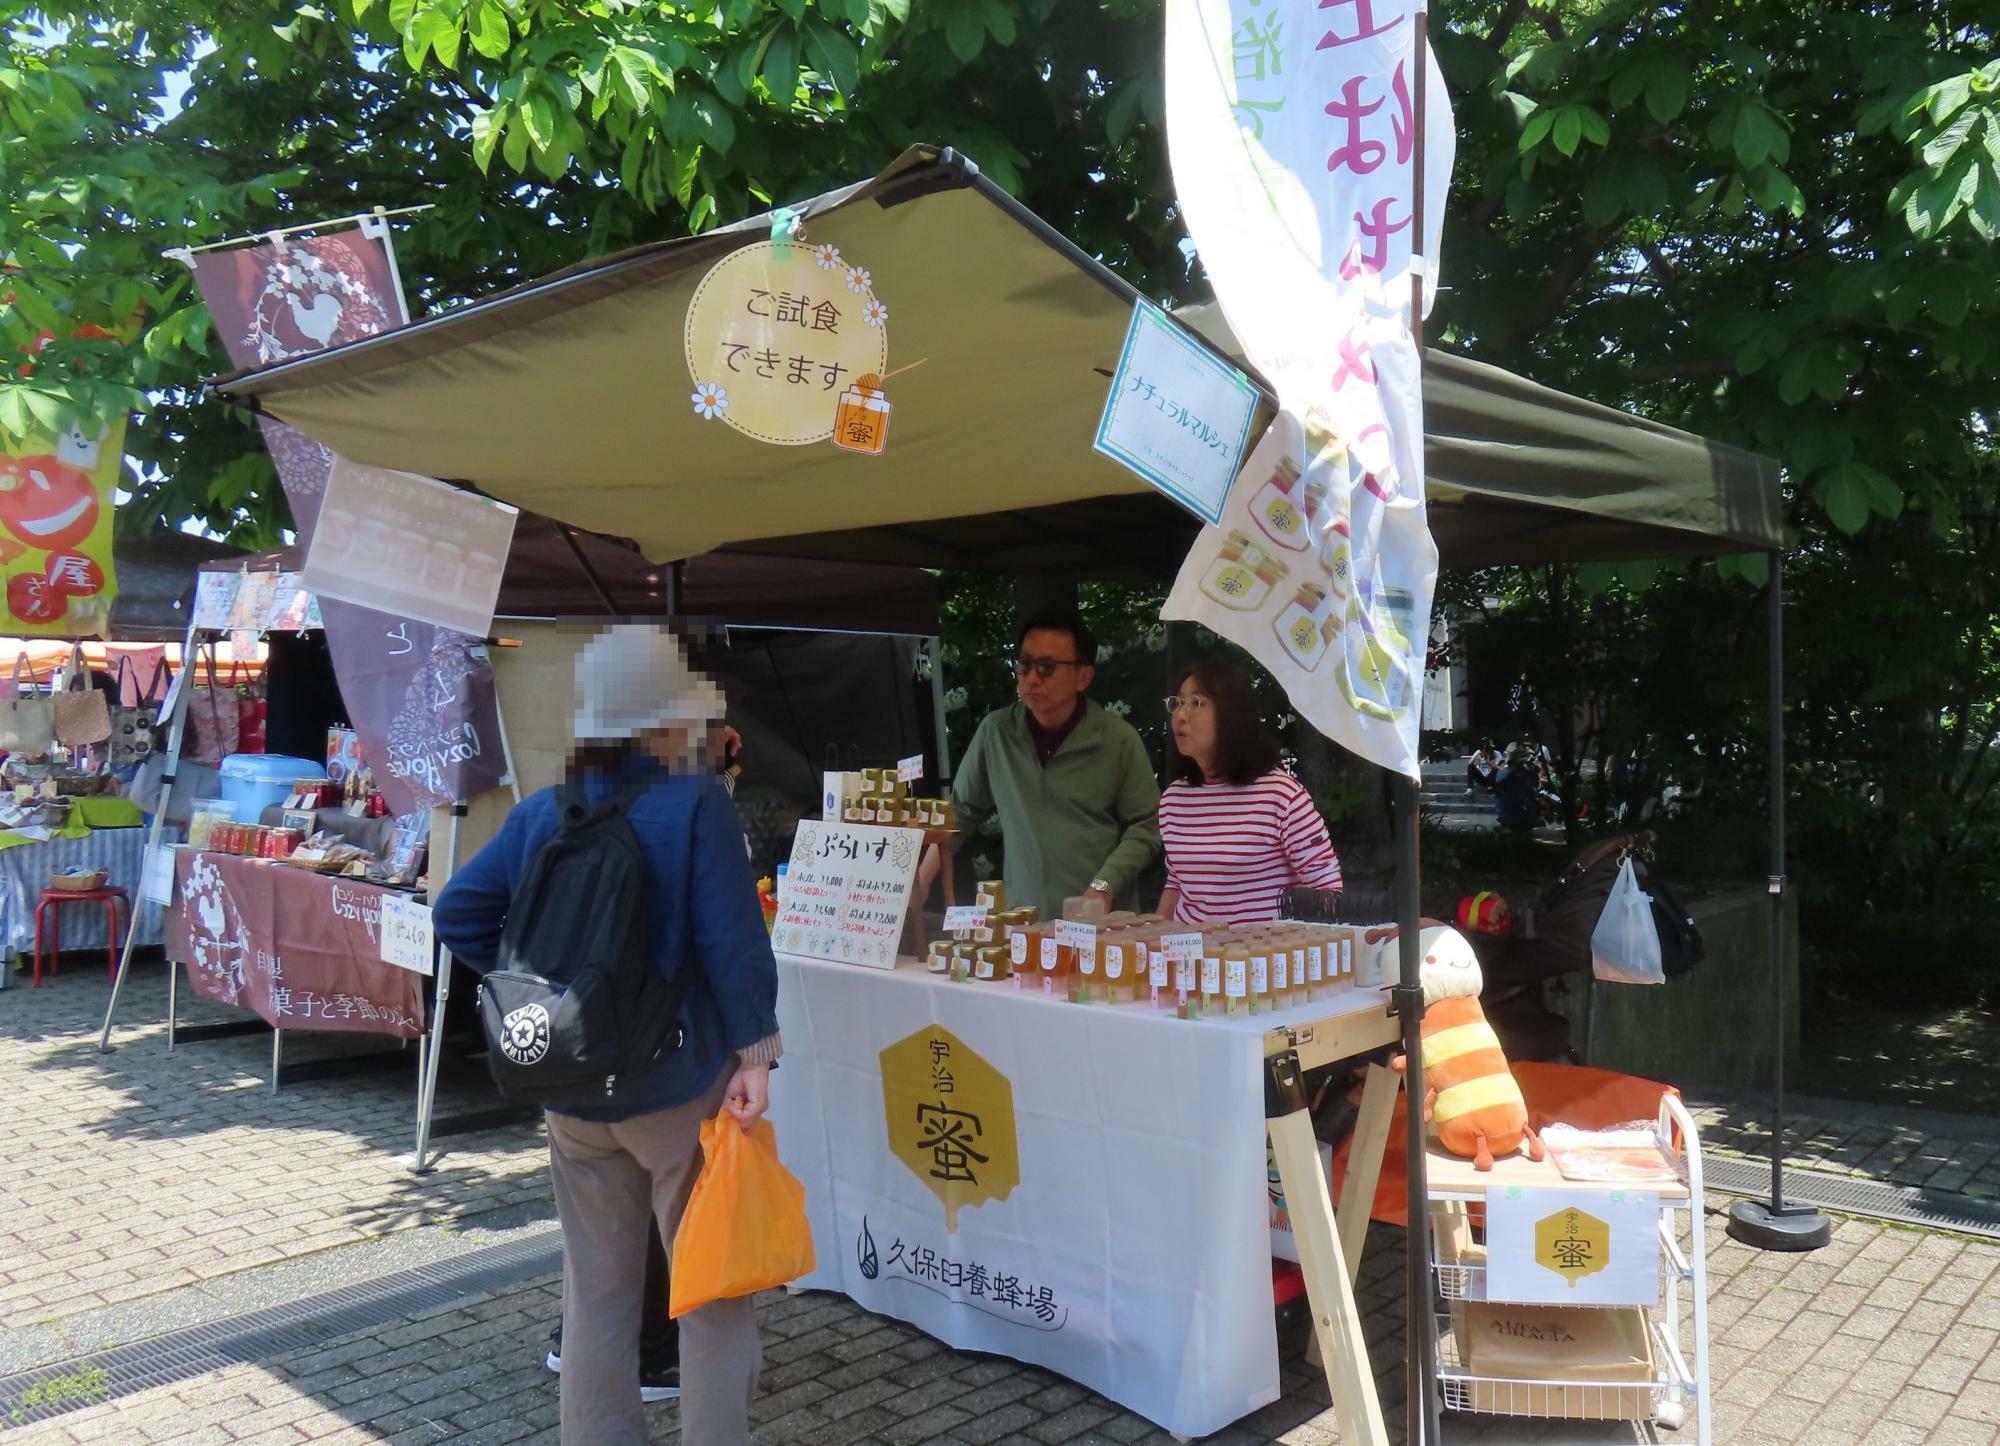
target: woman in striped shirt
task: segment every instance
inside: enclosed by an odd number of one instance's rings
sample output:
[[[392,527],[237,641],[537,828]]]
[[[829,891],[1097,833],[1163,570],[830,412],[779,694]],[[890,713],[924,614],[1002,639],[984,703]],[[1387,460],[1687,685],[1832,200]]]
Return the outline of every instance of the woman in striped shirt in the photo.
[[[1168,859],[1168,878],[1158,912],[1185,923],[1226,924],[1276,919],[1284,891],[1295,884],[1336,892],[1342,888],[1341,868],[1324,824],[1304,786],[1279,766],[1278,743],[1259,721],[1250,682],[1240,669],[1226,662],[1207,659],[1185,670],[1175,695],[1165,700],[1178,756],[1175,779],[1161,796],[1160,825]]]

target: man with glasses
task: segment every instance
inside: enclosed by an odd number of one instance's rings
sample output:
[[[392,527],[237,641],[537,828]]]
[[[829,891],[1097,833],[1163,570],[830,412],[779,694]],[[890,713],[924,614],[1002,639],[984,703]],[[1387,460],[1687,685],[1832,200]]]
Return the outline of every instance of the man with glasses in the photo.
[[[957,770],[952,793],[962,828],[954,845],[962,849],[989,816],[998,815],[1005,846],[1004,876],[1009,906],[1034,905],[1045,918],[1059,918],[1065,899],[1088,895],[1110,909],[1124,897],[1162,848],[1158,825],[1159,787],[1143,743],[1132,726],[1087,699],[1097,653],[1090,630],[1072,613],[1034,615],[1021,628],[1012,665],[1019,701],[984,718]],[[919,897],[926,897],[940,864],[934,849],[924,859],[918,879]]]

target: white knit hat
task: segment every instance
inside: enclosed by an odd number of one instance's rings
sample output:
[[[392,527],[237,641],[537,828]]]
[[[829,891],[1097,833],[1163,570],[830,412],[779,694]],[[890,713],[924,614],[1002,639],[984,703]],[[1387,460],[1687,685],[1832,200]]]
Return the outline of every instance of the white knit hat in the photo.
[[[717,684],[691,667],[682,646],[665,627],[622,623],[605,629],[579,652],[576,666],[578,705],[573,718],[573,736],[579,741],[621,741],[669,724],[702,725],[721,719],[726,707]]]

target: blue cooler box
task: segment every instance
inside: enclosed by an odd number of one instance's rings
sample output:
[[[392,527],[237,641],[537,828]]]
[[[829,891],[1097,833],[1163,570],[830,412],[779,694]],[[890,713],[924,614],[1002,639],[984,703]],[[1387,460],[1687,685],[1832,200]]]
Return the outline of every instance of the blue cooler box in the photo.
[[[302,758],[267,754],[234,754],[225,758],[220,765],[220,798],[234,807],[234,817],[238,822],[257,823],[264,808],[282,804],[291,793],[293,783],[302,779],[327,777],[323,763]]]

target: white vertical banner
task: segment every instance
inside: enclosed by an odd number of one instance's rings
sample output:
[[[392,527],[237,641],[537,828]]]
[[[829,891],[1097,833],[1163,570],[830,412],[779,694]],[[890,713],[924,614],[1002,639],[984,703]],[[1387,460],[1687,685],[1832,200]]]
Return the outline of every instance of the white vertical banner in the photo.
[[[1198,621],[1247,649],[1276,676],[1300,715],[1355,754],[1416,777],[1424,664],[1438,557],[1425,518],[1420,358],[1407,316],[1413,253],[1417,0],[1169,0],[1166,53],[1168,131],[1175,186],[1196,250],[1243,351],[1277,388],[1281,411],[1236,478],[1219,524],[1203,529],[1163,609],[1163,618]],[[1426,51],[1424,246],[1428,306],[1455,143],[1442,77]]]

